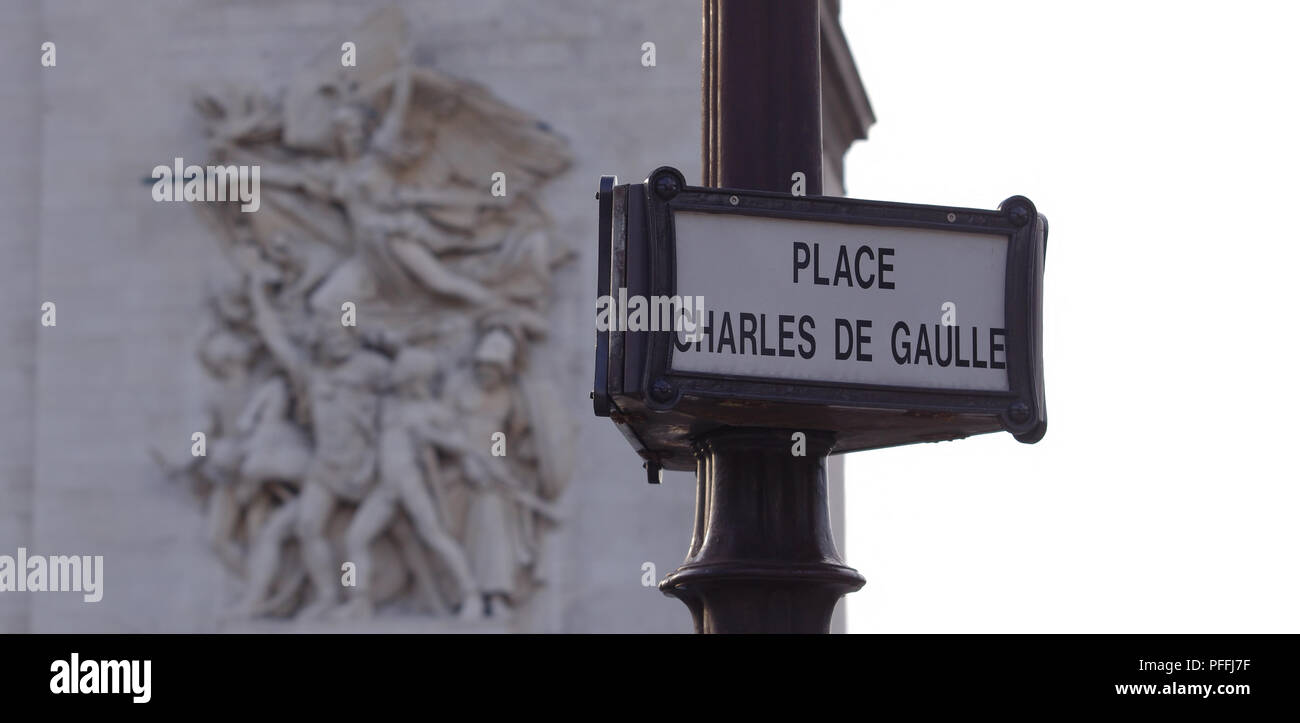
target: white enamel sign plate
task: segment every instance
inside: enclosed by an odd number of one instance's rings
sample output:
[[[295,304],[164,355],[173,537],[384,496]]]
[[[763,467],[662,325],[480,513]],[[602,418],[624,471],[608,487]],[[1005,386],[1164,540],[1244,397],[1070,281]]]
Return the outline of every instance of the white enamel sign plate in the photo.
[[[670,365],[672,372],[922,389],[1000,391],[1010,389],[1006,367],[1006,272],[1009,237],[1005,235],[836,223],[680,210],[675,215],[677,294],[703,298],[702,336],[695,344],[676,343]]]

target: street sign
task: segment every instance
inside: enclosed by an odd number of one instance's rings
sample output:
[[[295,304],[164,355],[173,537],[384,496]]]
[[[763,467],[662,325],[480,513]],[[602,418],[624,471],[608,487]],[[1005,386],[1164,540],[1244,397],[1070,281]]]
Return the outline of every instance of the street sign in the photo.
[[[679,171],[661,167],[642,184],[620,185],[605,176],[597,195],[600,203],[595,412],[613,418],[637,451],[652,464],[671,469],[695,469],[692,439],[723,425],[835,432],[834,453],[1007,431],[1024,443],[1038,442],[1047,428],[1042,377],[1041,306],[1047,223],[1027,198],[1010,197],[994,211],[687,186]]]

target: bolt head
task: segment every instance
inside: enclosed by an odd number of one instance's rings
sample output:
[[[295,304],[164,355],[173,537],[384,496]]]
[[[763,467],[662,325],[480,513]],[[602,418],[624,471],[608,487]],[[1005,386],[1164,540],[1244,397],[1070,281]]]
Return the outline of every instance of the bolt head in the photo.
[[[662,378],[658,378],[652,384],[650,388],[650,396],[657,401],[662,402],[669,402],[675,395],[676,391],[674,385],[666,379]]]
[[[1029,221],[1029,212],[1027,208],[1023,206],[1015,206],[1009,210],[1008,217],[1011,222],[1016,226],[1025,226]]]
[[[663,173],[655,179],[654,188],[656,195],[665,201],[670,200],[680,193],[680,185],[676,176],[670,173]]]
[[[1028,422],[1030,418],[1030,411],[1027,405],[1023,402],[1018,401],[1012,404],[1009,409],[1009,416],[1014,423],[1021,424]]]

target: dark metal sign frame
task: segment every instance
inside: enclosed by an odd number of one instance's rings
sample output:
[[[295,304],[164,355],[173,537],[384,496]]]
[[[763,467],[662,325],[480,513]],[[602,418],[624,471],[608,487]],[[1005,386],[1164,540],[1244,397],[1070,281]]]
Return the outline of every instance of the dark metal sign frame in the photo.
[[[598,295],[609,295],[624,286],[629,294],[671,297],[677,294],[675,214],[683,211],[987,234],[1007,237],[1005,309],[1007,391],[941,389],[725,375],[673,369],[673,332],[598,332],[594,399],[596,415],[613,417],[638,452],[652,464],[681,469],[693,469],[690,437],[719,426],[754,426],[838,432],[835,453],[962,437],[1005,429],[1021,442],[1034,443],[1043,437],[1046,427],[1042,356],[1042,301],[1047,222],[1026,197],[1012,196],[994,210],[986,210],[688,186],[679,170],[662,166],[641,184],[617,186],[614,177],[603,177],[597,197],[600,203]]]

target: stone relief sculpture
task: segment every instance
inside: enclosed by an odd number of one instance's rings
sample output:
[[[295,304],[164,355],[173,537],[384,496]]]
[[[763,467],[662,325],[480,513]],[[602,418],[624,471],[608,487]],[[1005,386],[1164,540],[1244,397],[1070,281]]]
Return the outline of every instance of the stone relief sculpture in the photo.
[[[275,97],[250,88],[205,92],[196,101],[210,137],[211,162],[261,167],[261,209],[242,214],[235,202],[202,205],[230,264],[215,275],[210,293],[211,327],[197,354],[213,385],[205,455],[178,461],[156,452],[170,476],[190,480],[206,505],[209,539],[220,561],[245,584],[230,614],[364,617],[387,605],[468,619],[507,616],[542,584],[542,536],[561,521],[556,507],[571,469],[572,424],[551,397],[537,343],[543,338],[552,271],[573,253],[551,236],[551,222],[532,194],[571,162],[566,144],[539,121],[503,103],[483,88],[415,64],[400,11],[376,12],[355,35],[357,67],[342,67],[332,47]],[[356,587],[342,585],[344,563],[355,564]],[[344,304],[353,305],[356,326],[344,325]],[[509,184],[505,196],[490,192],[497,178]]]

